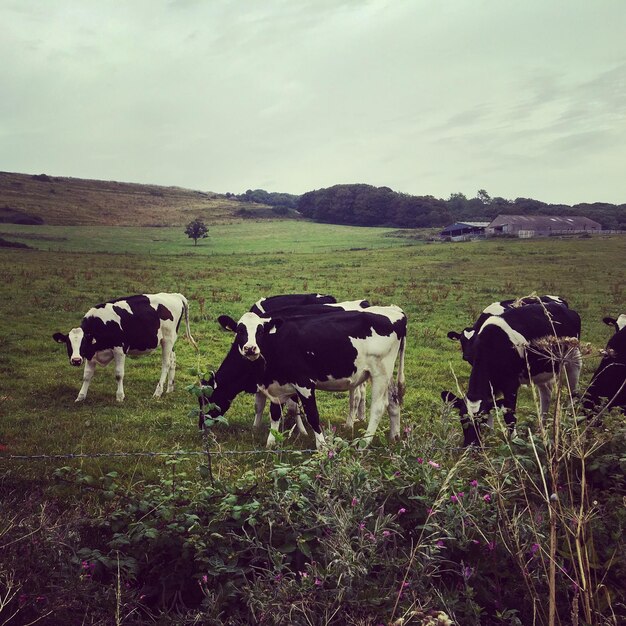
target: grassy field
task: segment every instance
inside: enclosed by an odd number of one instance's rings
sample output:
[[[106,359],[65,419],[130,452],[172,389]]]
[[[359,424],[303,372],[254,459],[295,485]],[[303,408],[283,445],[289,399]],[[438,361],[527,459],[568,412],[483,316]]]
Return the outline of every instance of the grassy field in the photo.
[[[368,298],[373,304],[398,304],[408,313],[407,376],[408,390],[403,413],[404,422],[425,432],[425,446],[437,441],[460,440],[459,424],[441,421],[440,390],[454,388],[456,375],[463,386],[470,371],[446,333],[469,325],[483,307],[495,300],[537,292],[561,295],[582,315],[583,339],[603,348],[610,331],[601,321],[602,315],[622,313],[625,277],[617,260],[624,258],[626,240],[620,238],[520,241],[488,241],[464,244],[412,244],[386,236],[385,230],[346,228],[294,222],[246,223],[211,229],[211,237],[196,248],[176,229],[5,227],[1,230],[25,233],[24,240],[39,250],[0,250],[0,315],[5,322],[0,332],[1,418],[0,442],[8,453],[23,454],[199,449],[200,442],[193,420],[186,415],[194,403],[183,387],[194,380],[187,370],[199,361],[191,347],[182,338],[177,345],[178,369],[176,392],[158,401],[151,398],[159,371],[159,355],[127,362],[125,384],[127,400],[122,404],[115,403],[113,368],[98,369],[85,403],[74,404],[83,372],[68,365],[65,350],[51,339],[52,334],[78,325],[84,311],[99,301],[139,292],[180,291],[191,300],[192,332],[200,344],[200,364],[217,369],[232,340],[214,321],[223,312],[237,318],[258,298],[271,294],[315,291],[334,294],[341,299]],[[251,433],[252,398],[241,396],[229,412],[230,426],[219,428],[218,441],[226,447],[258,448],[264,439]],[[340,429],[348,400],[344,394],[320,394],[321,415]],[[113,466],[131,473],[148,471],[154,460],[132,464],[105,459],[94,461],[103,472]],[[38,478],[51,467],[42,463],[20,467],[19,472]],[[522,419],[532,414],[530,392],[525,391],[520,400]],[[597,362],[596,357],[587,361],[582,379],[587,381]],[[313,441],[302,437],[292,445],[309,448]],[[11,472],[19,466],[0,461]]]
[[[420,610],[444,610],[455,620],[437,622],[481,626],[566,623],[614,624],[625,615],[623,544],[623,420],[616,416],[601,428],[591,427],[581,434],[568,412],[554,411],[548,423],[564,414],[562,428],[539,429],[530,389],[523,389],[517,405],[521,436],[513,441],[498,433],[488,436],[486,450],[462,453],[459,417],[446,415],[439,391],[466,385],[470,369],[445,333],[469,325],[485,306],[496,300],[538,292],[564,296],[583,319],[583,340],[603,349],[611,331],[600,319],[623,312],[625,238],[484,241],[464,244],[433,244],[391,237],[384,230],[331,227],[303,222],[244,222],[211,229],[211,237],[195,249],[179,229],[3,226],[34,249],[0,249],[0,541],[0,622],[81,625],[228,624],[392,624],[400,614],[408,625],[433,624]],[[316,456],[297,451],[313,447],[312,434],[290,438],[277,456],[263,451],[267,431],[252,432],[253,398],[240,395],[227,414],[229,424],[215,426],[212,460],[214,481],[210,481],[196,419],[188,413],[198,405],[184,387],[195,382],[191,368],[216,369],[230,347],[231,335],[220,330],[215,320],[222,312],[237,318],[262,296],[290,292],[324,292],[342,299],[368,298],[373,304],[400,304],[409,316],[402,442],[387,445],[388,421],[383,420],[371,450],[362,453],[337,441],[360,435],[363,425],[348,433],[343,424],[348,406],[347,394],[318,393],[318,404],[332,449]],[[192,333],[200,345],[198,356],[182,336],[177,343],[177,389],[157,401],[152,396],[160,370],[159,354],[127,361],[124,404],[116,403],[113,368],[98,368],[85,403],[75,404],[83,369],[69,367],[65,348],[52,340],[52,333],[76,327],[87,308],[115,296],[178,290],[190,299]],[[584,362],[583,387],[598,363],[597,351]],[[113,456],[109,454],[178,451],[185,456]],[[62,455],[58,458],[14,459],[11,455]],[[562,569],[550,578],[550,563]],[[544,437],[563,433],[557,443]],[[556,500],[545,485],[556,486]],[[558,608],[558,622],[547,616]]]
[[[247,220],[234,224],[210,225],[208,238],[199,240],[197,246],[184,233],[184,228],[162,227],[157,228],[92,226],[27,226],[8,224],[0,224],[0,237],[24,243],[34,249],[59,252],[79,252],[128,253],[139,255],[191,255],[200,256],[296,252],[317,253],[358,248],[376,248],[406,245],[406,240],[388,236],[395,231],[390,229],[338,226],[296,221]]]

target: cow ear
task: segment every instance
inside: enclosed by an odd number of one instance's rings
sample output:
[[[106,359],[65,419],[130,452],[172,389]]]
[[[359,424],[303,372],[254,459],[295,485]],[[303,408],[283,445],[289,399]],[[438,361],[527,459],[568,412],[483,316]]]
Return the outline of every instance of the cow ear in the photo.
[[[454,331],[451,331],[447,333],[448,338],[452,340],[459,341],[461,340],[461,335],[458,333]]]
[[[220,315],[217,320],[218,322],[224,330],[227,330],[232,332],[236,332],[237,324],[230,316],[226,315]]]
[[[604,317],[603,320],[604,323],[610,326],[613,326],[617,331],[618,327],[617,324],[617,320],[611,317]]]
[[[68,339],[68,335],[64,335],[63,333],[58,332],[52,335],[53,340],[59,343],[66,343],[67,339]]]
[[[273,318],[266,324],[266,331],[268,334],[272,334],[276,332],[284,323],[284,319],[280,318]]]

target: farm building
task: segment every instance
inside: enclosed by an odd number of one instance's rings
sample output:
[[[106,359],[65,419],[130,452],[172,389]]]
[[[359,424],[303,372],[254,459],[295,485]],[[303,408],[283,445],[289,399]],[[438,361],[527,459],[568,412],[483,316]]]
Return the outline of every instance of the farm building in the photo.
[[[557,216],[535,215],[531,216],[515,215],[499,215],[486,227],[486,236],[493,236],[505,234],[526,238],[556,235],[599,232],[602,228],[599,223],[586,217],[578,216]]]
[[[458,241],[465,240],[477,237],[485,237],[485,230],[489,224],[489,222],[473,222],[457,222],[447,227],[439,233],[442,238],[450,237],[454,241]]]

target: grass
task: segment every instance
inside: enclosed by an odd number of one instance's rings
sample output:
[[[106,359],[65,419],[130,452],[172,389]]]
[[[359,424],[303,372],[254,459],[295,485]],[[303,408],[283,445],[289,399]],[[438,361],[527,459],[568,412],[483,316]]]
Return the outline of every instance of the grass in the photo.
[[[328,225],[297,221],[245,220],[236,224],[210,225],[208,239],[199,240],[197,247],[184,233],[181,227],[161,227],[157,228],[92,226],[29,226],[0,224],[0,236],[24,243],[35,249],[58,252],[97,252],[110,254],[163,255],[187,255],[206,256],[236,254],[285,253],[302,252],[319,253],[358,248],[367,249],[407,245],[403,240],[388,236],[394,229],[366,228]]]
[[[113,368],[98,369],[85,403],[74,404],[83,371],[69,366],[64,350],[50,338],[54,332],[70,330],[92,304],[118,296],[140,292],[181,291],[191,300],[192,332],[200,344],[200,364],[217,369],[232,340],[214,321],[222,312],[237,318],[261,296],[289,292],[326,292],[345,300],[366,297],[374,304],[400,304],[408,314],[407,374],[408,390],[402,419],[427,432],[444,435],[459,425],[439,423],[439,390],[453,387],[455,374],[464,385],[470,370],[460,358],[457,345],[446,338],[447,330],[465,327],[487,303],[533,292],[563,295],[583,318],[583,339],[603,348],[609,331],[601,322],[602,316],[622,312],[624,281],[615,260],[624,256],[624,239],[615,237],[598,240],[489,241],[462,245],[418,245],[383,247],[395,241],[375,229],[356,229],[288,222],[274,224],[278,240],[272,238],[272,223],[244,223],[224,228],[222,237],[213,228],[211,241],[198,246],[197,252],[184,241],[175,242],[175,231],[121,228],[107,234],[113,254],[99,254],[96,250],[107,247],[99,237],[87,238],[93,229],[63,229],[68,238],[62,242],[68,251],[0,250],[0,316],[9,321],[1,330],[0,372],[4,381],[1,405],[3,432],[0,441],[13,454],[191,449],[200,446],[193,421],[185,415],[194,403],[182,388],[194,380],[188,371],[198,360],[187,342],[179,338],[177,390],[159,401],[151,398],[159,371],[159,355],[128,361],[125,382],[127,400],[121,406],[115,402]],[[252,399],[241,396],[228,414],[232,426],[219,429],[218,440],[227,447],[258,448],[264,440],[251,432]],[[321,415],[341,428],[348,400],[343,394],[320,394]],[[531,402],[530,391],[521,394],[521,416]],[[37,235],[54,236],[55,227],[32,229]],[[587,362],[583,379],[587,381],[597,361]],[[36,476],[42,467],[29,464],[27,473]],[[146,242],[153,233],[167,239],[163,242]],[[31,244],[47,246],[47,240],[30,239]],[[313,443],[305,438],[294,445],[308,447]],[[192,254],[174,255],[175,251],[186,247]],[[345,247],[364,247],[370,242],[367,250],[350,250]],[[103,468],[118,461],[101,461]],[[128,248],[141,254],[121,253]],[[255,240],[255,230],[265,235]],[[282,250],[296,246],[300,252]],[[91,253],[73,250],[91,248]]]

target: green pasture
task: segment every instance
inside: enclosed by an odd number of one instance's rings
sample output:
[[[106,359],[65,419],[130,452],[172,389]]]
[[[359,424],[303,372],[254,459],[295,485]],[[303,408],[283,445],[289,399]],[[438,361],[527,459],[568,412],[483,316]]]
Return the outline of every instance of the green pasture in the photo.
[[[185,234],[182,227],[44,226],[0,225],[0,237],[23,243],[40,250],[60,252],[81,252],[126,253],[141,255],[204,255],[304,252],[318,253],[353,248],[377,248],[404,245],[404,240],[388,236],[394,229],[341,226],[289,220],[280,221],[260,220],[247,220],[236,224],[209,224],[209,237],[198,241],[197,247]]]
[[[407,387],[402,424],[424,433],[424,446],[434,455],[453,454],[461,439],[459,423],[442,418],[441,389],[455,389],[455,376],[463,387],[470,372],[455,343],[446,338],[447,331],[469,325],[484,306],[496,300],[533,293],[561,295],[582,315],[583,339],[602,349],[611,331],[600,319],[623,312],[625,279],[621,260],[625,257],[626,239],[618,237],[584,239],[498,240],[461,244],[411,244],[387,236],[384,229],[347,228],[297,222],[244,222],[236,225],[211,227],[211,236],[195,247],[177,228],[71,228],[2,226],[1,231],[27,234],[21,239],[38,250],[0,249],[0,442],[4,455],[190,450],[202,449],[195,421],[186,414],[196,405],[184,387],[194,381],[190,367],[218,368],[232,337],[220,329],[214,319],[223,312],[237,318],[262,296],[292,292],[328,292],[342,299],[368,298],[373,304],[399,304],[409,316],[406,368]],[[83,369],[69,367],[65,349],[51,339],[52,334],[78,325],[84,312],[94,304],[117,296],[158,291],[180,291],[190,299],[192,333],[200,345],[199,356],[181,336],[177,344],[177,390],[157,401],[151,398],[160,370],[159,354],[126,362],[125,403],[116,403],[113,368],[98,369],[85,403],[75,404]],[[216,427],[217,444],[224,450],[262,448],[267,432],[252,433],[253,402],[251,396],[240,396],[227,415],[230,425]],[[114,467],[136,480],[163,462],[155,459],[99,459],[77,462],[105,472]],[[347,394],[319,393],[318,400],[325,424],[333,424],[341,437],[354,437],[341,426],[347,410]],[[0,470],[42,480],[64,461],[19,463],[0,459]],[[530,391],[524,391],[519,401],[521,422],[535,420]],[[217,472],[236,472],[249,461],[238,457],[218,463]],[[308,449],[314,442],[311,436],[291,439],[289,446]],[[582,381],[587,382],[599,359],[587,358]],[[389,422],[382,421],[379,433],[384,440]]]

